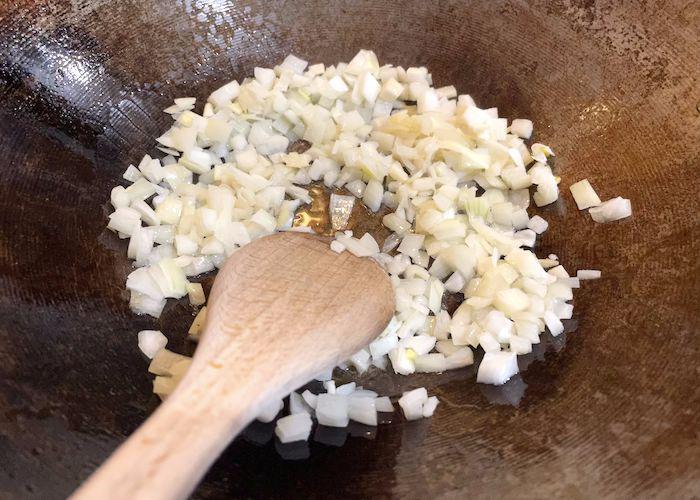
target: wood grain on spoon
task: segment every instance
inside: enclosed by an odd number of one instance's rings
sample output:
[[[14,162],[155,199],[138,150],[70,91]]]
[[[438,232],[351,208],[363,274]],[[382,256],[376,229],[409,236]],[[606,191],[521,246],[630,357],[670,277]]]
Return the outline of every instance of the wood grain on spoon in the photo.
[[[72,496],[76,499],[161,499],[186,498],[212,463],[237,433],[256,417],[265,404],[283,397],[321,372],[346,359],[382,332],[394,311],[393,290],[387,275],[371,259],[362,259],[345,252],[337,254],[329,249],[327,241],[299,233],[279,233],[255,241],[233,254],[216,278],[209,300],[207,323],[190,369],[176,390],[158,409]]]

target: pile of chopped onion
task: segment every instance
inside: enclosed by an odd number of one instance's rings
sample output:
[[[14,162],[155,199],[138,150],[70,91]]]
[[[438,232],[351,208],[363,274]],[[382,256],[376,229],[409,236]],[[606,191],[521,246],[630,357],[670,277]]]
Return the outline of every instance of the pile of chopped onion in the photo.
[[[599,271],[585,270],[572,278],[553,255],[540,260],[531,249],[549,224],[540,216],[529,217],[530,189],[536,206],[550,205],[559,198],[559,180],[548,163],[554,153],[547,145],[526,143],[534,131],[531,120],[500,118],[496,108],[480,109],[469,95],[458,95],[454,86],[434,87],[430,73],[423,67],[380,66],[374,53],[363,49],[348,63],[310,65],[292,54],[273,69],[255,68],[254,77],[228,83],[214,92],[197,114],[195,98],[180,98],[167,109],[175,124],[157,139],[163,158],[144,157],[138,166],[129,166],[123,177],[130,185],[114,187],[108,227],[129,240],[128,255],[136,266],[126,280],[132,310],[159,318],[167,299],[187,296],[194,306],[205,304],[204,292],[195,277],[219,268],[233,252],[255,239],[277,231],[292,230],[296,209],[312,200],[306,185],[319,181],[329,188],[344,188],[354,196],[331,197],[331,223],[337,233],[331,249],[374,259],[389,273],[396,295],[396,313],[384,332],[346,362],[361,373],[373,366],[406,375],[416,372],[443,372],[473,364],[473,350],[480,347],[487,353],[478,370],[477,382],[502,384],[518,372],[516,356],[530,352],[546,328],[555,336],[564,331],[562,320],[572,318],[572,296],[581,279],[599,278]],[[298,410],[280,420],[276,434],[283,442],[307,437],[311,420],[299,415],[312,409],[322,425],[346,425],[350,419],[374,425],[380,398],[337,393],[343,386],[312,398],[292,394],[289,404]],[[143,331],[138,342],[148,357],[161,395],[167,395],[181,375],[182,359],[162,358],[163,338]],[[602,203],[586,179],[570,187],[578,206],[589,209],[595,221],[614,220],[631,214],[630,201],[619,198]],[[384,242],[345,230],[355,197],[375,213],[383,206],[390,210],[382,222],[392,233]],[[432,415],[438,402],[421,390],[404,394],[399,403],[408,419]],[[445,293],[463,293],[465,300],[452,315],[442,307]],[[203,306],[189,331],[190,338],[197,340],[207,311]],[[273,419],[282,406],[275,404],[263,418]]]

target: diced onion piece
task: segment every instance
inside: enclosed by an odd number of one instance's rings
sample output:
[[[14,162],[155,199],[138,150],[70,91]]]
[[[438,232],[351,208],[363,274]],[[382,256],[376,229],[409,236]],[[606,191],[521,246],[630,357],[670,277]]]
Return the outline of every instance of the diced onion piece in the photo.
[[[195,317],[188,331],[189,337],[194,340],[198,340],[203,330],[206,319],[207,307],[202,307]]]
[[[383,193],[383,188],[381,183],[375,180],[370,180],[368,183],[363,195],[363,201],[368,208],[374,212],[378,211],[382,201]]]
[[[143,330],[138,333],[138,347],[150,360],[162,349],[167,345],[167,338],[160,331],[154,330]]]
[[[577,277],[581,280],[588,280],[599,279],[601,276],[601,271],[599,270],[578,270],[577,273]]]
[[[240,86],[237,81],[231,81],[213,92],[209,97],[209,101],[219,108],[223,107],[237,97],[240,91]]]
[[[414,362],[415,352],[399,347],[389,351],[389,359],[396,374],[408,375],[415,372],[415,366]]]
[[[381,89],[379,97],[384,100],[388,101],[392,101],[398,98],[404,90],[404,86],[395,79],[391,78],[384,82]]]
[[[501,351],[499,352],[486,352],[479,366],[477,374],[477,382],[482,383],[496,385],[501,385],[505,383],[513,376],[518,373],[518,366],[515,352]]]
[[[619,220],[631,216],[632,212],[631,203],[629,199],[625,199],[621,197],[617,197],[602,203],[601,205],[600,205],[589,210],[590,215],[595,222],[604,223]]]
[[[373,358],[378,358],[391,352],[398,344],[398,338],[395,333],[391,333],[386,335],[381,336],[370,344],[369,347],[371,354]]]
[[[166,304],[165,298],[160,299],[151,297],[137,292],[132,292],[130,296],[129,306],[131,310],[137,314],[147,314],[156,318],[160,317],[163,309]]]
[[[547,230],[548,226],[548,222],[544,219],[538,215],[534,215],[529,221],[527,227],[533,231],[537,234],[541,234]]]
[[[143,177],[142,173],[133,165],[129,165],[125,171],[122,176],[126,180],[132,182],[132,183]]]
[[[320,394],[317,398],[315,410],[317,419],[319,424],[331,427],[346,427],[349,421],[348,406],[348,398],[344,396],[333,394]]]
[[[310,415],[313,413],[313,409],[308,405],[304,399],[300,394],[296,392],[292,392],[289,397],[289,410],[292,415],[296,414],[303,413]]]
[[[373,426],[377,426],[377,412],[375,404],[376,398],[368,397],[352,397],[348,399],[348,415],[350,420],[367,425]]]
[[[276,219],[268,212],[262,209],[260,209],[251,217],[251,221],[254,222],[260,226],[266,231],[271,232],[275,230],[276,226]]]
[[[557,336],[564,332],[564,327],[560,319],[551,311],[546,311],[544,314],[544,320],[545,324],[550,331],[553,336]]]
[[[351,382],[337,387],[335,391],[336,394],[347,396],[351,395],[355,390],[356,386],[356,382]]]
[[[117,186],[112,189],[110,197],[111,202],[115,209],[123,207],[128,207],[130,202],[130,197],[126,190],[123,186]]]
[[[335,381],[331,380],[327,380],[323,382],[323,385],[328,394],[335,394],[336,392],[336,386]]]
[[[355,367],[358,373],[364,373],[369,367],[371,363],[371,356],[366,349],[362,349],[349,358],[348,363]]]
[[[515,238],[520,241],[520,246],[531,248],[535,246],[535,242],[537,238],[537,233],[530,229],[524,229],[521,231],[519,231],[514,234]]]
[[[533,129],[533,123],[531,120],[523,119],[514,119],[511,124],[510,128],[510,132],[522,138],[527,139],[531,137]]]
[[[510,288],[497,292],[494,302],[495,306],[506,314],[509,315],[527,309],[530,305],[530,300],[527,294],[525,294],[522,290],[515,288]]]
[[[549,270],[548,273],[549,274],[558,278],[567,278],[570,276],[569,275],[565,268],[561,265],[557,265]]]
[[[202,285],[199,283],[187,283],[187,291],[190,303],[195,306],[201,305],[205,303],[206,301]]]
[[[360,239],[355,238],[341,233],[336,233],[336,239],[349,251],[359,257],[367,257],[375,255],[379,253],[379,246],[371,235],[367,233]]]
[[[315,409],[317,405],[318,396],[312,393],[308,390],[305,390],[301,395],[304,400],[306,403],[310,408]]]
[[[330,248],[337,253],[341,253],[346,250],[346,249],[345,245],[344,245],[337,240],[331,241]]]
[[[417,256],[420,249],[422,248],[425,237],[425,235],[419,234],[406,234],[397,248],[398,252],[408,255],[409,257],[413,257]]]
[[[375,400],[375,405],[376,411],[381,412],[393,412],[394,408],[389,397],[384,396],[382,397],[377,397]]]
[[[592,207],[598,206],[602,203],[600,199],[588,180],[589,179],[584,179],[573,184],[569,188],[576,203],[579,210],[583,210]]]
[[[415,360],[415,370],[419,373],[440,373],[445,371],[449,368],[444,354],[438,353],[430,353],[417,356]]]
[[[446,356],[446,362],[448,370],[456,369],[472,365],[474,361],[473,358],[473,352],[470,348],[466,347],[464,348],[460,348],[450,354]]]
[[[310,415],[306,413],[297,413],[280,418],[276,421],[275,433],[281,443],[288,443],[298,441],[307,441],[312,428],[312,421]]]
[[[179,364],[183,362],[191,363],[191,358],[175,353],[164,348],[162,348],[156,352],[148,368],[149,372],[156,375],[168,376],[172,376],[176,373],[174,370],[177,366]]]
[[[160,376],[156,376],[153,382],[153,392],[159,396],[163,399],[174,391],[179,381],[171,377]]]
[[[432,417],[439,403],[438,397],[434,396],[430,396],[432,397],[428,397],[427,401],[424,403],[422,411],[422,417],[427,418]]]
[[[421,356],[426,354],[430,352],[434,346],[436,342],[436,338],[432,336],[428,335],[416,335],[402,341],[402,347],[406,349],[411,349],[416,355]]]
[[[426,388],[422,387],[404,393],[398,402],[407,420],[415,420],[423,418],[423,406],[428,400]]]
[[[512,336],[509,340],[509,345],[510,351],[518,355],[521,355],[529,353],[532,351],[531,342],[527,339],[523,337],[517,336]]]
[[[531,148],[531,155],[535,161],[545,163],[549,156],[553,156],[554,154],[551,148],[545,145],[538,143],[534,143]]]

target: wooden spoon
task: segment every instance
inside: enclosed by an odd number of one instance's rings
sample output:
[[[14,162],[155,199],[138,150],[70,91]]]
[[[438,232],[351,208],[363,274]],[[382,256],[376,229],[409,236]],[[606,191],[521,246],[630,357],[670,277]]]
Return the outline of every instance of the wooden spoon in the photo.
[[[218,275],[210,295],[206,325],[190,369],[178,387],[157,410],[72,496],[76,499],[170,499],[187,497],[213,462],[239,432],[259,414],[265,405],[290,393],[323,371],[345,360],[382,332],[394,312],[393,290],[388,277],[376,263],[345,252],[338,254],[330,250],[328,242],[314,236],[297,233],[279,233],[255,241],[233,254]]]

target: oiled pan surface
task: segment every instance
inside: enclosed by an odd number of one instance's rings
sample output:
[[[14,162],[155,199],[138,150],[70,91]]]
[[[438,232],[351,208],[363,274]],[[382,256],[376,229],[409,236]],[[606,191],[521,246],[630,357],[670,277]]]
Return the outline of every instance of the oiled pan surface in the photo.
[[[537,252],[558,254],[567,268],[602,268],[604,278],[579,290],[575,300],[578,329],[547,343],[522,363],[528,371],[501,390],[476,386],[473,370],[397,380],[385,374],[370,381],[394,392],[422,384],[443,401],[434,418],[409,424],[399,419],[380,427],[373,440],[343,435],[319,436],[329,442],[347,440],[342,448],[311,442],[308,460],[284,460],[265,437],[272,429],[257,425],[228,449],[197,491],[196,497],[383,498],[618,497],[692,497],[700,494],[700,465],[698,363],[700,359],[699,197],[700,187],[700,9],[695,1],[645,2],[523,1],[405,2],[238,2],[222,0],[57,1],[0,1],[0,498],[63,498],[151,412],[156,404],[134,334],[141,328],[157,326],[169,335],[174,349],[190,349],[181,338],[192,316],[186,303],[169,306],[159,324],[130,314],[122,284],[129,269],[124,243],[105,231],[105,200],[127,165],[153,149],[153,139],[170,123],[161,111],[175,96],[204,96],[227,80],[251,74],[254,66],[275,65],[289,52],[325,64],[350,59],[359,48],[375,49],[382,61],[405,65],[428,65],[438,84],[454,84],[484,106],[497,106],[503,116],[534,119],[537,140],[553,146],[564,199],[542,211],[551,224]],[[620,194],[633,200],[633,218],[600,226],[574,207],[567,185],[587,176],[604,199]],[[304,447],[283,452],[289,457],[305,455]]]

